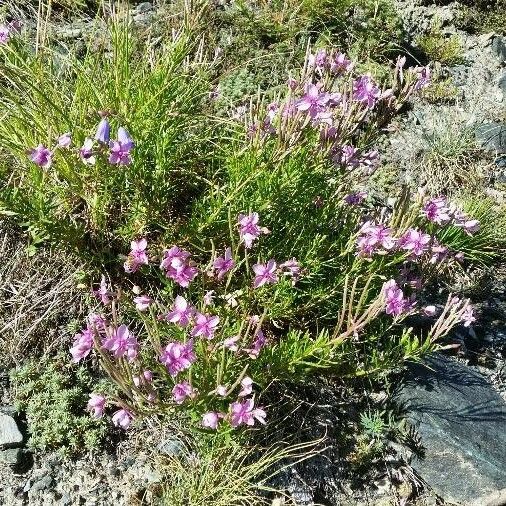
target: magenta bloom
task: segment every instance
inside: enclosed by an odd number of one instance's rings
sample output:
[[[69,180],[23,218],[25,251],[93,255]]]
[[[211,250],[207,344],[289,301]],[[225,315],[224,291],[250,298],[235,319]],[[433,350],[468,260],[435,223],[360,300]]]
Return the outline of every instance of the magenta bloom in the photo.
[[[108,350],[117,358],[126,356],[130,362],[137,357],[139,346],[137,339],[130,331],[127,326],[123,324],[117,329],[113,331],[111,336],[106,339],[103,344],[103,348]]]
[[[266,414],[264,410],[260,408],[254,408],[254,398],[235,402],[230,405],[231,411],[231,423],[232,427],[236,427],[243,425],[253,426],[256,418],[260,423],[265,424],[265,420]]]
[[[145,295],[140,295],[142,296],[135,297],[133,300],[135,304],[136,309],[139,311],[146,311],[153,302],[153,301],[150,297]]]
[[[30,149],[28,153],[31,161],[40,167],[46,169],[50,168],[52,164],[52,157],[53,155],[52,151],[47,148],[44,145],[40,144],[36,148]]]
[[[171,311],[165,317],[167,321],[173,323],[177,324],[182,327],[187,326],[195,311],[193,307],[189,305],[185,298],[181,296],[177,296],[174,301]]]
[[[267,340],[262,330],[260,329],[256,332],[252,347],[244,350],[248,355],[251,359],[255,359],[259,357],[260,352],[267,343]]]
[[[358,101],[366,105],[366,107],[370,109],[373,108],[376,103],[376,101],[380,98],[381,92],[372,79],[370,75],[363,75],[354,81],[353,86],[353,98]]]
[[[358,191],[349,194],[344,197],[344,202],[349,205],[353,206],[361,204],[367,197],[367,192],[363,191]]]
[[[326,110],[330,98],[327,93],[321,93],[317,85],[311,84],[306,85],[306,91],[303,97],[296,101],[295,106],[298,111],[307,112],[311,118],[315,119],[318,115]]]
[[[191,335],[195,337],[201,336],[209,340],[214,339],[214,334],[219,323],[219,316],[207,315],[200,313],[196,313],[195,325],[191,331]]]
[[[58,139],[58,146],[62,148],[69,148],[72,142],[71,135],[71,134],[67,132],[67,133],[61,135]]]
[[[394,316],[398,316],[405,312],[408,303],[404,296],[403,292],[398,286],[396,282],[392,279],[384,284],[383,289],[386,298],[385,305],[386,303],[385,310],[386,313]]]
[[[164,257],[160,265],[161,269],[165,271],[167,277],[172,279],[181,286],[188,287],[190,282],[197,276],[198,270],[189,260],[190,253],[180,249],[176,246],[174,246],[164,252]]]
[[[90,398],[87,405],[87,409],[91,412],[93,417],[98,418],[102,418],[104,410],[106,401],[105,397],[99,394],[91,393],[89,396]]]
[[[108,290],[106,280],[104,275],[102,275],[100,286],[99,290],[94,290],[92,293],[98,298],[99,298],[104,305],[107,305],[112,301],[112,297],[113,293]]]
[[[255,264],[252,268],[255,274],[255,278],[253,284],[253,288],[258,288],[266,284],[273,284],[277,282],[278,278],[276,273],[277,265],[275,260],[271,259],[265,264]]]
[[[450,222],[451,218],[450,211],[447,200],[443,197],[439,197],[430,200],[426,203],[422,209],[422,215],[426,217],[430,221],[439,225],[443,225]]]
[[[110,140],[110,127],[109,123],[106,118],[102,118],[98,125],[95,136],[95,140],[96,140],[104,144],[109,144]]]
[[[336,74],[342,74],[350,70],[353,66],[352,61],[348,59],[344,53],[338,52],[330,59],[329,64],[329,69],[331,73]]]
[[[420,231],[416,229],[408,229],[404,235],[401,238],[399,242],[400,247],[416,256],[420,256],[429,250],[431,241],[431,236]]]
[[[327,51],[322,48],[317,50],[315,54],[310,54],[308,58],[308,66],[314,68],[321,73],[326,68],[328,64],[327,57]]]
[[[218,428],[219,419],[224,417],[220,413],[214,412],[208,412],[203,415],[202,420],[202,426],[208,428],[215,430]]]
[[[224,257],[219,257],[214,261],[213,266],[217,271],[217,276],[218,280],[221,280],[227,272],[228,272],[235,266],[235,262],[232,256],[231,248],[229,246],[225,251]]]
[[[83,145],[80,149],[80,155],[81,159],[85,164],[92,165],[96,164],[96,159],[94,155],[93,147],[94,147],[92,138],[86,138]]]
[[[88,356],[92,349],[94,344],[93,337],[93,329],[89,327],[85,328],[79,333],[75,335],[74,340],[73,346],[70,350],[74,362],[78,362],[87,356]]]
[[[176,404],[181,404],[188,398],[193,398],[195,395],[195,391],[192,387],[186,380],[182,382],[177,384],[173,387],[172,392],[172,397]]]
[[[112,421],[115,426],[120,427],[125,430],[129,427],[133,419],[133,415],[125,409],[121,409],[114,413],[112,417]]]
[[[167,368],[170,375],[174,377],[180,372],[190,367],[192,363],[196,361],[196,357],[193,351],[193,341],[189,340],[186,344],[178,342],[172,342],[167,345],[163,351],[160,360]]]
[[[253,241],[259,237],[261,233],[265,233],[265,231],[258,225],[259,219],[258,213],[254,212],[247,215],[239,214],[238,221],[240,238],[244,243],[247,249],[251,248]]]
[[[134,147],[134,143],[132,139],[126,130],[121,126],[118,130],[118,140],[110,142],[110,150],[109,163],[116,165],[129,165],[131,162],[131,151]]]
[[[392,235],[392,230],[381,224],[377,225],[371,222],[366,222],[361,228],[359,232],[359,236],[357,239],[357,244],[360,256],[370,256],[381,248],[388,251],[392,249],[396,246],[396,242]]]
[[[136,241],[131,241],[131,250],[124,264],[124,268],[127,273],[134,273],[139,269],[141,265],[149,265],[149,260],[146,252],[147,244],[147,240],[143,238]]]

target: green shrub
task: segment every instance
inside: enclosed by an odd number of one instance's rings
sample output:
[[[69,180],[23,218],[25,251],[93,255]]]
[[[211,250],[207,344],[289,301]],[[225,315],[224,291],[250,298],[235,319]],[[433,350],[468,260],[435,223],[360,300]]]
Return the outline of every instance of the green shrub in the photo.
[[[88,400],[89,393],[97,384],[96,378],[84,367],[73,368],[69,363],[65,353],[60,353],[53,358],[33,359],[11,372],[11,376],[15,397],[16,409],[25,414],[30,436],[28,443],[32,449],[51,451],[55,450],[68,456],[100,448],[107,433],[107,426],[104,421],[91,418],[83,411]]]
[[[431,61],[438,62],[444,65],[454,65],[463,62],[463,48],[461,38],[457,35],[446,36],[442,31],[440,21],[435,21],[428,33],[421,35],[416,39],[416,43],[428,58]]]

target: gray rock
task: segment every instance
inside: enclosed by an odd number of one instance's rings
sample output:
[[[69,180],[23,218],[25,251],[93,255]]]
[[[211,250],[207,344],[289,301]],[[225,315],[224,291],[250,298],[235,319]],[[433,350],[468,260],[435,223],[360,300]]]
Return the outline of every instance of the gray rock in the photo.
[[[153,9],[153,4],[150,2],[143,2],[136,6],[136,9],[135,7],[134,12],[140,14],[152,11]]]
[[[33,484],[30,490],[33,492],[36,492],[44,490],[51,489],[54,485],[54,481],[50,475],[45,475],[33,483]]]
[[[502,61],[506,60],[506,38],[501,36],[495,36],[492,41],[492,49],[494,52],[500,59]]]
[[[0,447],[9,448],[21,446],[23,441],[23,437],[17,426],[16,422],[11,416],[4,414],[0,414]]]
[[[5,449],[7,450],[0,451],[0,463],[6,464],[10,466],[16,466],[22,462],[23,456],[23,451],[18,448]]]
[[[0,413],[3,414],[13,417],[16,415],[17,411],[15,407],[10,405],[5,405],[7,406],[0,406]]]
[[[60,500],[60,504],[63,506],[70,506],[72,502],[71,496],[68,493],[64,492],[61,497]]]
[[[184,444],[180,440],[176,439],[167,439],[158,445],[157,450],[162,454],[169,456],[177,456],[183,453],[185,449]]]
[[[446,356],[437,354],[427,360],[426,365],[410,365],[406,381],[398,398],[406,409],[408,418],[412,421],[417,430],[424,448],[423,454],[413,458],[412,467],[444,501],[473,505],[482,496],[492,494],[502,489],[506,481],[506,403],[487,381],[472,368]]]
[[[506,124],[493,122],[495,123],[487,123],[478,126],[475,131],[476,140],[479,142],[483,149],[500,153],[506,153]]]
[[[506,94],[506,73],[499,79],[498,84],[499,88],[501,89],[504,94]]]

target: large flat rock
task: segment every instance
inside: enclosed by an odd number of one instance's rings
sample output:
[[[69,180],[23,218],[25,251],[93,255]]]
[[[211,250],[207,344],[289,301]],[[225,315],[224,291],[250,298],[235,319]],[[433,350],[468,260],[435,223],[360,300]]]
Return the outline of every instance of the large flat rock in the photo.
[[[401,404],[406,408],[408,417],[417,428],[424,450],[424,456],[416,457],[412,464],[413,468],[429,485],[435,492],[447,501],[467,505],[483,504],[483,498],[506,488],[506,405],[501,397],[485,379],[482,375],[470,367],[446,356],[435,354],[423,364],[410,365],[406,380],[399,397]]]
[[[23,440],[23,437],[17,426],[15,420],[9,415],[0,413],[0,448],[8,448],[20,446]]]

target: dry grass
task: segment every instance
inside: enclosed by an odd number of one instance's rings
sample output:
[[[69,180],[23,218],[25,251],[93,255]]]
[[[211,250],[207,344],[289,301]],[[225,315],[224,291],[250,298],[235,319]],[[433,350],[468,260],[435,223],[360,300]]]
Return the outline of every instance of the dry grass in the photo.
[[[22,237],[7,228],[6,224],[0,222],[0,256],[3,260],[0,264],[0,363],[8,366],[22,362],[26,357],[53,352],[66,345],[72,333],[69,324],[71,318],[79,318],[83,313],[80,303],[80,297],[74,275],[80,264],[73,258],[66,257],[58,253],[41,250],[33,256],[28,256]]]

